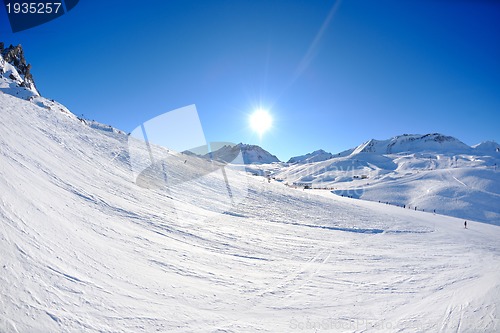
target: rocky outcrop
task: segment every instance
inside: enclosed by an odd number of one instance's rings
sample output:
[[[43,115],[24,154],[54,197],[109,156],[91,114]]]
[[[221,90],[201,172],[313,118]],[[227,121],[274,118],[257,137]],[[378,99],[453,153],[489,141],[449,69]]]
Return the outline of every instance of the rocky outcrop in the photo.
[[[20,77],[16,77],[13,73],[8,74],[10,79],[18,81],[20,87],[23,87],[31,90],[38,95],[40,95],[36,87],[33,77],[31,73],[31,64],[28,64],[25,58],[24,54],[24,50],[20,44],[16,46],[11,45],[6,48],[3,42],[0,42],[0,54],[2,57],[4,62],[8,63],[14,67],[17,71]],[[0,73],[2,76],[5,72],[5,67],[0,63]]]

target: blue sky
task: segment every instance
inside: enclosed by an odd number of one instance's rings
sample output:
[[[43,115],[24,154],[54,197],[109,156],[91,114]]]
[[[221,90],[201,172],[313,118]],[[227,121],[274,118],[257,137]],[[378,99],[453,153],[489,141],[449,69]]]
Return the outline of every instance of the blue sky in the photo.
[[[384,139],[400,134],[439,132],[457,137],[468,144],[500,139],[500,3],[496,1],[449,0],[421,1],[310,0],[282,1],[265,0],[189,1],[185,0],[117,1],[82,0],[72,11],[54,21],[26,31],[12,34],[1,12],[0,39],[8,44],[22,44],[39,89],[44,96],[60,101],[76,114],[108,124],[129,132],[141,123],[170,110],[192,104],[196,105],[207,140],[259,144],[283,160],[321,148],[335,153],[355,146],[371,138]],[[260,138],[249,129],[248,115],[259,106],[268,109],[274,118],[273,129]]]

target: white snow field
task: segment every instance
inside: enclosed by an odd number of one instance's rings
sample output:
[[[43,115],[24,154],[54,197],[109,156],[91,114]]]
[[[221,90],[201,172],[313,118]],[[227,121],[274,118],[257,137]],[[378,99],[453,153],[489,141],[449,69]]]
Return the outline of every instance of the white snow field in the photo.
[[[245,197],[233,206],[229,205],[223,191],[217,190],[217,176],[210,174],[190,186],[166,188],[154,183],[154,174],[140,186],[135,183],[130,169],[126,136],[120,133],[100,131],[85,125],[70,114],[41,107],[33,103],[0,92],[0,332],[372,332],[499,332],[500,325],[500,227],[471,221],[464,230],[463,220],[366,201],[344,198],[322,190],[296,190],[235,169],[231,171],[231,188]],[[164,151],[172,162],[167,166],[186,181],[196,178],[209,162],[198,158]]]

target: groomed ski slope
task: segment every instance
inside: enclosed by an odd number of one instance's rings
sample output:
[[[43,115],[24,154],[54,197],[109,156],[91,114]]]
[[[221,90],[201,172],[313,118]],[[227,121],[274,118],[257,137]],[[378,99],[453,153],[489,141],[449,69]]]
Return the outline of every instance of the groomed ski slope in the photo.
[[[0,332],[389,332],[495,332],[500,330],[500,227],[469,221],[469,229],[464,229],[463,220],[364,201],[339,197],[323,191],[294,190],[274,182],[240,173],[232,179],[232,186],[248,197],[227,211],[220,191],[214,191],[215,178],[208,178],[196,188],[168,189],[139,187],[134,182],[130,171],[126,137],[89,128],[70,115],[42,108],[11,96],[0,93]],[[193,174],[206,163],[196,158],[182,156],[188,163],[172,164],[178,174]]]

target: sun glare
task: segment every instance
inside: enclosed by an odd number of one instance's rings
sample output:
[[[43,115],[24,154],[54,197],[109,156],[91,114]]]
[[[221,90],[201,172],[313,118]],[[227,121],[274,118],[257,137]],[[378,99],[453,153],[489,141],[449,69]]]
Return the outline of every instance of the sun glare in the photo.
[[[258,109],[252,113],[249,120],[250,120],[250,126],[252,130],[256,132],[261,136],[272,127],[272,118],[270,114],[265,110],[261,109]]]

